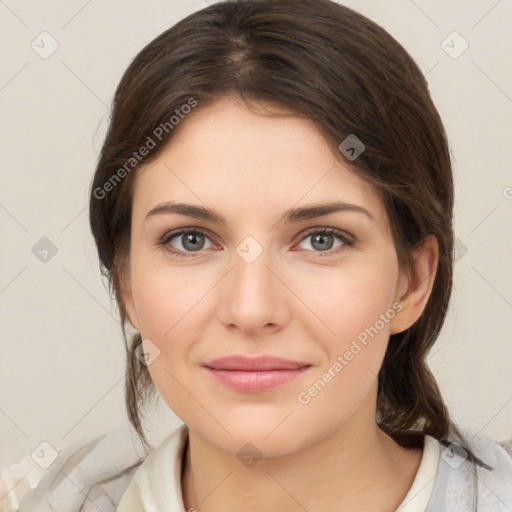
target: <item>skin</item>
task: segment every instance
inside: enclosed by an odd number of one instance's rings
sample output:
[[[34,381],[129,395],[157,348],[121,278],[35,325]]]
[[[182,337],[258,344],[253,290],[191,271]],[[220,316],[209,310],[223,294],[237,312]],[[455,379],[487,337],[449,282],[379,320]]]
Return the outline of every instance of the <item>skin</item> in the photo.
[[[161,352],[148,368],[157,389],[170,408],[188,425],[190,434],[182,480],[185,508],[200,511],[358,511],[362,510],[395,511],[410,488],[420,463],[422,450],[405,450],[379,429],[376,422],[377,377],[390,335],[407,329],[420,317],[431,291],[437,266],[438,248],[436,239],[428,236],[410,276],[400,271],[385,208],[376,189],[353,173],[332,151],[313,122],[297,117],[271,117],[261,104],[248,107],[236,98],[222,98],[209,105],[198,106],[182,123],[167,148],[138,174],[133,201],[130,259],[122,293],[132,325]],[[230,390],[217,383],[201,365],[207,361],[230,354],[273,355],[310,363],[310,370],[293,381],[262,393],[246,393]],[[318,380],[366,327],[371,326],[399,300],[402,308],[306,406],[296,398]],[[277,222],[287,208],[340,200],[366,208],[374,220],[358,212],[345,211],[285,224]],[[178,214],[145,215],[164,201],[180,201],[217,210],[226,218],[227,226]],[[157,241],[170,231],[188,227],[202,228],[207,234],[194,243],[204,244],[198,252],[190,249],[185,235],[172,238],[168,245],[193,256],[177,258]],[[334,236],[324,252],[314,243],[315,232],[309,228],[337,228],[357,239],[350,247]],[[250,264],[235,251],[248,235],[254,238],[264,252]],[[250,468],[242,464],[236,454],[248,441],[257,447],[262,457]]]

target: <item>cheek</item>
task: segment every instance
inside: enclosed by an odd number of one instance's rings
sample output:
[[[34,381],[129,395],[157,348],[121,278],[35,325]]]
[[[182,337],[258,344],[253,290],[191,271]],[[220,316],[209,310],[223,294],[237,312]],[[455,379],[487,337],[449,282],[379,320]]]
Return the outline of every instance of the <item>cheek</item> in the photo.
[[[396,307],[393,309],[395,285],[398,269],[394,255],[391,251],[387,260],[383,258],[373,263],[368,260],[361,264],[330,270],[330,279],[325,279],[318,275],[303,281],[302,296],[306,296],[306,290],[311,290],[307,296],[307,305],[316,315],[305,315],[302,326],[308,331],[307,336],[323,349],[323,357],[316,374],[307,385],[316,387],[311,391],[318,406],[341,402],[348,407],[349,403],[356,404],[366,395],[374,384],[381,366],[389,338],[390,322],[396,314]]]
[[[214,283],[206,275],[202,276],[199,269],[191,273],[190,268],[170,270],[162,265],[153,265],[142,260],[138,262],[134,257],[132,267],[132,286],[142,338],[151,340],[157,348],[152,350],[159,354],[147,368],[159,393],[170,408],[183,419],[182,411],[187,411],[190,407],[190,395],[186,392],[193,389],[192,368],[187,366],[191,347],[190,340],[200,338],[202,319],[208,317],[204,309],[208,304],[208,294]]]
[[[320,297],[313,307],[322,314],[321,303],[325,304],[323,313],[333,333],[325,335],[314,334],[314,329],[309,329],[311,339],[321,350],[321,362],[310,377],[302,383],[293,399],[301,414],[302,428],[310,421],[313,430],[317,427],[315,422],[318,417],[324,418],[324,429],[330,429],[346,422],[377,389],[377,378],[385,353],[389,337],[389,321],[395,313],[394,309],[389,310],[389,291],[385,287],[377,288],[375,281],[369,289],[362,280],[345,280],[342,292],[332,284],[325,292],[323,303]],[[326,301],[327,294],[331,294],[332,300]]]
[[[152,263],[145,264],[142,259],[139,264],[134,264],[132,268],[132,287],[143,336],[161,343],[165,340],[176,338],[176,333],[183,330],[185,326],[190,329],[191,323],[196,322],[201,316],[200,312],[212,284],[206,275],[202,275],[201,270],[191,271],[190,267],[181,269],[177,268],[171,269],[160,262],[157,266]]]
[[[317,338],[322,331],[330,341],[329,345],[333,346],[332,339],[336,349],[342,348],[346,343],[378,322],[377,327],[382,330],[381,314],[386,314],[393,304],[396,278],[392,259],[387,265],[383,262],[373,263],[366,261],[362,264],[337,268],[328,269],[328,272],[311,274],[304,279],[297,294],[301,297],[308,308],[314,315],[306,315],[308,323],[320,328]]]

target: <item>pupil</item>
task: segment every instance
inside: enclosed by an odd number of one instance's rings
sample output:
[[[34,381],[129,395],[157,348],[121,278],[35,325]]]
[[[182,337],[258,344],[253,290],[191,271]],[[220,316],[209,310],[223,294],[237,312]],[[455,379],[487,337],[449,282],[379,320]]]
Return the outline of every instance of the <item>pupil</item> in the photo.
[[[197,250],[201,248],[201,244],[198,244],[197,241],[200,238],[195,234],[188,234],[186,237],[185,247],[187,247],[187,244],[192,244],[188,248],[193,250]]]
[[[315,237],[315,241],[319,242],[320,246],[320,249],[325,249],[326,245],[326,241],[330,238],[331,238],[331,235],[325,234],[320,234]]]

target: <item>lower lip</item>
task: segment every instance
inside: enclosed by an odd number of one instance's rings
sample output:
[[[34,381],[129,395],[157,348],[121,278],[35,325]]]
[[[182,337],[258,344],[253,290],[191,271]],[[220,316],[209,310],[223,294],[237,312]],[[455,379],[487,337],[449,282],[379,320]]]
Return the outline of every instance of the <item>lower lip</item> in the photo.
[[[271,389],[292,381],[306,372],[311,366],[307,366],[294,370],[283,370],[251,371],[219,370],[206,367],[210,374],[220,383],[231,389],[242,392],[259,392]]]

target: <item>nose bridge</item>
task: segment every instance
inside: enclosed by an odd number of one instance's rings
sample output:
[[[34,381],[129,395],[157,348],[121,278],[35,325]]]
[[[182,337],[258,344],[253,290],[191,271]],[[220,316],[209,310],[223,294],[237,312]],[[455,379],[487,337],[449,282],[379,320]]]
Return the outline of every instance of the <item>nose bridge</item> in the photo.
[[[287,306],[278,282],[272,271],[272,255],[268,246],[264,246],[253,237],[249,236],[240,243],[233,254],[232,271],[228,280],[228,289],[224,296],[223,321],[227,324],[233,324],[244,330],[253,330],[271,324],[278,325],[284,323],[286,316]]]
[[[244,239],[236,248],[236,254],[233,255],[234,272],[232,278],[232,284],[234,287],[234,293],[238,298],[238,303],[244,307],[246,302],[248,302],[255,305],[265,298],[267,303],[271,302],[272,298],[270,293],[272,286],[271,282],[274,278],[268,267],[271,265],[271,254],[268,246],[265,247],[253,237],[249,236]]]

